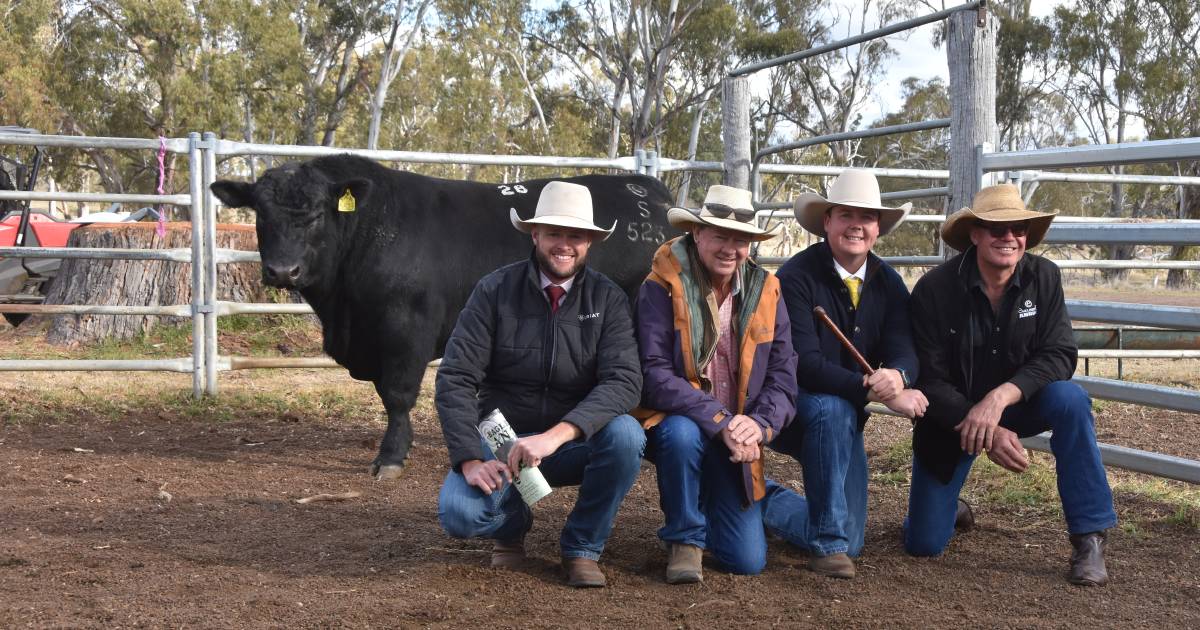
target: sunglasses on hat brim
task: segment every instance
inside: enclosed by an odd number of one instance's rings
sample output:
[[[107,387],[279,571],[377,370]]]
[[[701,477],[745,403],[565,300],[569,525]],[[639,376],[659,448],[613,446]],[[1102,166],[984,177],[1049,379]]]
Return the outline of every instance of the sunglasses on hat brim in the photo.
[[[754,218],[756,210],[751,209],[736,208],[721,204],[707,203],[703,206],[711,216],[718,218],[725,219],[732,215],[734,219],[740,222],[750,222]]]
[[[976,220],[973,226],[987,231],[992,238],[1004,238],[1007,234],[1011,232],[1013,236],[1018,238],[1027,236],[1030,228],[1031,222],[1027,220],[1025,221],[1001,223]]]

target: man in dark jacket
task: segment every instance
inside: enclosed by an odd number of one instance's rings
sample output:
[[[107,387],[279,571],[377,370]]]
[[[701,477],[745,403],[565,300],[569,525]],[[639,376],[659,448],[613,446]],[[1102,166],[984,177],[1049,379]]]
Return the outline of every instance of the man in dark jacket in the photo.
[[[982,452],[1003,468],[1020,474],[1029,464],[1019,439],[1049,430],[1064,515],[1073,549],[1068,580],[1079,585],[1104,585],[1108,579],[1103,556],[1106,531],[1117,523],[1112,497],[1095,438],[1090,399],[1083,389],[1070,381],[1076,368],[1077,350],[1065,304],[1060,272],[1054,264],[1025,250],[1041,242],[1055,214],[1027,210],[1015,185],[1000,185],[981,189],[970,208],[964,208],[947,219],[941,232],[944,242],[963,253],[927,273],[915,286],[911,303],[914,335],[922,370],[917,385],[931,401],[926,416],[915,427],[913,473],[905,531],[905,549],[914,556],[933,556],[942,553],[953,535],[956,501],[975,457]]]
[[[708,549],[723,568],[735,573],[758,574],[765,567],[767,546],[764,526],[795,542],[787,522],[772,523],[764,511],[764,497],[778,495],[777,506],[799,498],[796,493],[766,480],[761,447],[774,439],[793,416],[795,365],[787,316],[775,276],[749,259],[751,242],[768,239],[779,231],[758,228],[750,192],[728,186],[712,185],[699,212],[677,207],[669,210],[668,221],[689,233],[662,245],[655,254],[651,271],[637,297],[637,331],[644,381],[641,415],[649,436],[647,454],[655,463],[665,523],[658,535],[668,546],[667,583],[678,584],[702,581],[702,550]]]
[[[871,252],[875,241],[900,225],[912,204],[896,208],[882,207],[878,183],[871,172],[850,168],[831,184],[827,198],[811,193],[798,197],[794,204],[796,219],[804,228],[825,241],[807,248],[784,264],[778,273],[791,324],[792,341],[798,356],[797,418],[772,447],[795,454],[803,465],[805,497],[795,518],[808,521],[806,546],[811,555],[809,570],[831,577],[852,578],[855,574],[854,560],[863,548],[867,505],[867,463],[863,440],[867,402],[880,402],[908,418],[920,418],[928,402],[920,391],[909,388],[919,372],[908,315],[909,292],[897,272]],[[839,329],[876,369],[869,377],[813,309],[820,305]]]
[[[532,514],[510,481],[520,468],[538,466],[551,486],[580,485],[578,498],[559,539],[562,562],[571,586],[603,586],[606,578],[597,565],[619,506],[638,473],[646,436],[639,425],[627,412],[638,403],[641,376],[628,301],[623,291],[605,276],[584,266],[591,242],[604,239],[613,231],[594,226],[590,193],[585,186],[553,181],[541,191],[534,218],[523,221],[512,211],[513,226],[533,236],[533,258],[505,266],[480,280],[458,319],[437,374],[435,399],[452,465],[439,496],[439,519],[451,536],[493,538],[492,567],[512,568],[525,559],[523,539],[532,525]],[[505,461],[497,461],[476,430],[482,415],[499,408],[519,437]]]

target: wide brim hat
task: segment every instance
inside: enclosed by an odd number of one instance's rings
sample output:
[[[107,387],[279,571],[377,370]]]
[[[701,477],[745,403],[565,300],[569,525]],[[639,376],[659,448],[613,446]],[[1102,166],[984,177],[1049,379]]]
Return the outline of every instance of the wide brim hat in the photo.
[[[1041,243],[1058,211],[1042,212],[1027,209],[1018,188],[1011,184],[1001,184],[981,189],[976,195],[970,208],[964,207],[947,218],[941,229],[941,237],[946,244],[958,251],[964,251],[973,245],[970,236],[970,231],[977,221],[1003,223],[1030,220],[1030,226],[1026,239],[1026,249],[1032,248]]]
[[[794,214],[798,223],[807,231],[822,238],[827,237],[824,227],[824,217],[827,211],[837,205],[876,211],[879,213],[879,237],[889,233],[901,224],[912,208],[912,204],[908,203],[896,208],[883,206],[877,179],[872,172],[860,169],[847,169],[830,184],[827,198],[815,193],[803,193],[793,201]]]
[[[597,234],[601,241],[606,240],[616,228],[616,220],[608,230],[594,224],[592,199],[588,188],[582,185],[561,181],[552,181],[545,186],[539,195],[534,217],[523,221],[514,208],[510,208],[510,221],[515,228],[525,233],[530,233],[535,225],[548,225],[589,231]]]
[[[744,235],[753,241],[763,241],[777,236],[783,228],[778,224],[767,230],[757,227],[751,191],[724,185],[713,185],[708,189],[703,205],[696,210],[679,207],[671,208],[667,214],[668,222],[674,227],[688,231],[697,226],[708,226],[732,231]]]

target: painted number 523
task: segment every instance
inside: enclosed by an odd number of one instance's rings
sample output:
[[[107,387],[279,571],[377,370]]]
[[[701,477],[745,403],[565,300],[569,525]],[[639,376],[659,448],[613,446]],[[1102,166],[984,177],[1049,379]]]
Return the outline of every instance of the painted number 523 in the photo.
[[[637,242],[639,241],[648,242],[660,243],[665,240],[665,236],[662,226],[647,222],[628,222],[627,227],[626,235],[629,241]]]

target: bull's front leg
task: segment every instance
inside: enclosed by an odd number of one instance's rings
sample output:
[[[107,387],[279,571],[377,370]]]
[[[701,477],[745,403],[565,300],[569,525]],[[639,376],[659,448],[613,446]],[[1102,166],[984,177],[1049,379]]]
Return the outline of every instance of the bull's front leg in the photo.
[[[413,441],[413,431],[409,414],[420,392],[420,388],[426,365],[425,361],[414,361],[415,366],[395,366],[391,369],[386,370],[380,380],[374,384],[387,412],[388,418],[387,429],[381,442],[378,455],[371,464],[370,472],[378,480],[390,480],[399,478]]]

